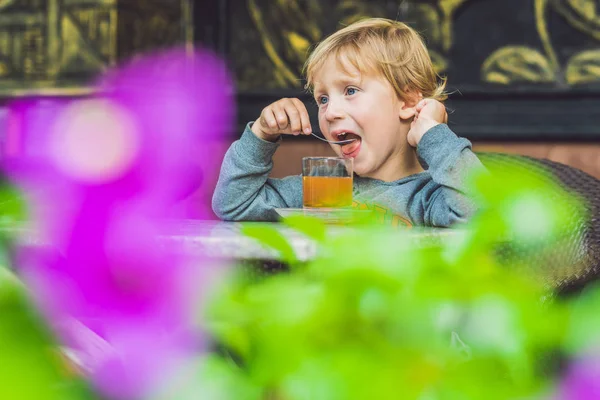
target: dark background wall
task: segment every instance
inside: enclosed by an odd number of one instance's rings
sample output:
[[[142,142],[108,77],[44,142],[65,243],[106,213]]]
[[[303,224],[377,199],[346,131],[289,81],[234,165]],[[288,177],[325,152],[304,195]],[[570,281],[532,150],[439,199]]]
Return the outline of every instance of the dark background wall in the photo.
[[[456,132],[473,140],[548,141],[597,141],[600,137],[600,9],[597,1],[559,0],[377,0],[364,1],[326,0],[205,0],[195,5],[196,39],[215,48],[229,60],[237,81],[240,127],[248,120],[255,118],[264,106],[282,96],[297,96],[305,100],[310,111],[316,109],[302,89],[301,67],[309,46],[343,25],[365,16],[379,16],[393,18],[407,22],[425,36],[432,57],[439,73],[448,77],[448,87],[453,93],[447,106],[453,111],[450,122]]]
[[[597,0],[373,0],[365,1],[329,0],[205,0],[195,3],[196,41],[215,49],[227,58],[236,79],[238,114],[238,125],[230,140],[236,139],[247,121],[255,119],[263,107],[281,97],[298,97],[304,100],[315,121],[316,106],[304,92],[301,70],[309,46],[340,27],[361,17],[372,16],[394,18],[410,24],[424,36],[438,72],[448,78],[448,87],[453,93],[446,105],[451,112],[449,124],[456,133],[472,140],[476,151],[496,151],[523,154],[550,159],[574,166],[600,178],[600,5]],[[274,158],[274,177],[298,173],[301,156],[332,153],[328,146],[310,138],[287,138]]]
[[[43,96],[67,96],[86,93],[89,81],[109,67],[140,53],[193,40],[192,0],[1,0],[0,5],[0,96],[5,99],[28,95]]]
[[[423,34],[438,72],[447,77],[452,94],[447,104],[451,112],[449,124],[456,133],[472,140],[476,149],[514,152],[549,158],[576,166],[600,177],[600,4],[595,0],[177,0],[0,0],[0,102],[24,96],[79,96],[89,93],[89,82],[100,72],[140,53],[184,43],[210,47],[225,57],[235,77],[237,102],[237,125],[219,146],[226,146],[238,136],[245,123],[256,118],[264,106],[281,97],[297,96],[304,100],[314,119],[317,107],[304,92],[301,68],[311,46],[340,27],[362,17],[375,16],[395,18],[406,22]],[[328,153],[330,148],[312,138],[287,138],[275,157],[275,177],[298,172],[301,156]],[[5,110],[0,106],[0,119]]]

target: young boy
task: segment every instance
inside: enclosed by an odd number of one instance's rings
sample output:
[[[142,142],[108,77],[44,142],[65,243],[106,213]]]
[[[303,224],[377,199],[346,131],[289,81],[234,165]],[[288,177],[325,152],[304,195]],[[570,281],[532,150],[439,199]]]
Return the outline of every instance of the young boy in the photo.
[[[446,227],[465,220],[475,212],[475,206],[466,194],[466,179],[471,171],[484,168],[473,152],[469,140],[458,138],[447,126],[447,114],[443,105],[445,81],[440,84],[423,41],[415,31],[403,23],[385,19],[366,19],[341,29],[320,43],[306,62],[307,86],[313,93],[318,106],[318,119],[321,132],[328,140],[358,139],[353,143],[342,146],[332,145],[333,150],[340,156],[353,158],[355,175],[353,191],[354,207],[372,209],[393,224],[437,226]],[[268,177],[272,167],[272,157],[280,143],[282,134],[311,134],[312,129],[306,108],[300,100],[284,98],[264,108],[257,121],[248,124],[241,138],[232,144],[225,156],[212,204],[217,217],[227,220],[277,220],[276,208],[302,208],[302,179],[298,175],[275,180]]]

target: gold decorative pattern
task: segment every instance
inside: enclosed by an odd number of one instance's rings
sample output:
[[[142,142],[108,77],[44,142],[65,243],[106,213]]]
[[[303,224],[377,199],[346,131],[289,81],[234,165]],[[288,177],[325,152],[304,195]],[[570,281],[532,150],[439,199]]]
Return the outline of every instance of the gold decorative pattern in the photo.
[[[454,13],[458,7],[462,5],[466,0],[439,0],[438,5],[442,15],[442,34],[443,48],[445,52],[449,51],[453,43],[452,24]]]
[[[594,40],[600,40],[600,3],[596,0],[531,0],[526,7],[533,5],[533,21],[541,46],[536,44],[509,43],[492,51],[480,66],[480,81],[503,85],[515,85],[525,83],[534,83],[540,85],[576,85],[600,82],[600,47],[591,48],[584,46],[575,54],[568,54],[566,61],[562,49],[557,50],[547,22],[551,14],[558,15],[570,26]],[[272,68],[254,71],[245,76],[260,76],[267,73],[274,76],[274,80],[268,81],[265,86],[273,88],[292,88],[301,86],[301,68],[311,47],[333,30],[362,18],[381,16],[395,18],[395,15],[389,15],[392,2],[379,0],[363,1],[340,0],[336,1],[302,0],[246,0],[251,21],[259,36],[263,49]],[[431,57],[438,74],[446,73],[451,66],[450,54],[454,44],[455,19],[458,11],[475,4],[475,0],[397,0],[397,7],[401,12],[403,20],[407,21],[426,37]],[[252,83],[240,82],[241,90]],[[245,69],[253,69],[253,65],[246,65]],[[504,7],[500,3],[495,7]]]
[[[274,67],[273,73],[276,87],[300,87],[302,67],[309,51],[309,46],[315,44],[325,36],[324,28],[330,20],[338,21],[341,26],[347,25],[361,18],[369,16],[384,16],[383,11],[373,2],[369,4],[358,1],[341,0],[332,11],[331,15],[323,5],[321,0],[247,0],[249,14],[255,27],[259,33],[263,48]]]
[[[482,67],[482,78],[486,81],[501,84],[507,84],[523,82],[551,82],[555,81],[555,73],[548,59],[537,50],[523,46],[506,46],[496,51],[486,59]]]
[[[548,10],[554,10],[561,15],[574,27],[596,39],[600,39],[600,17],[595,0],[534,0],[535,22],[545,55],[541,54],[538,50],[515,46],[507,46],[497,50],[485,61],[482,67],[482,77],[484,81],[503,84],[509,84],[519,82],[540,83],[563,82],[569,85],[588,84],[594,82],[600,82],[600,49],[585,50],[572,56],[563,67],[560,62],[551,40],[547,22]]]
[[[171,46],[191,39],[191,17],[185,14],[191,12],[191,0],[0,0],[0,95],[11,96],[30,93],[41,94],[75,94],[87,92],[86,83],[98,73],[124,59],[139,53],[166,46]]]
[[[551,4],[555,10],[565,17],[569,22],[573,26],[596,39],[600,40],[600,14],[599,5],[597,0],[551,0]]]
[[[284,88],[301,86],[301,68],[307,56],[311,46],[327,35],[326,26],[332,27],[331,21],[336,21],[336,29],[366,17],[386,17],[385,1],[370,1],[340,0],[327,6],[318,0],[247,0],[249,14],[255,28],[258,32],[264,50],[273,67],[274,87]],[[425,32],[428,39],[434,46],[430,53],[436,72],[443,73],[448,66],[447,54],[452,46],[452,18],[455,12],[466,0],[406,0],[398,2],[400,6],[404,5],[408,13],[407,18],[417,24]]]
[[[570,85],[591,83],[600,81],[600,50],[591,50],[579,53],[572,57],[568,62],[566,68],[566,80]]]

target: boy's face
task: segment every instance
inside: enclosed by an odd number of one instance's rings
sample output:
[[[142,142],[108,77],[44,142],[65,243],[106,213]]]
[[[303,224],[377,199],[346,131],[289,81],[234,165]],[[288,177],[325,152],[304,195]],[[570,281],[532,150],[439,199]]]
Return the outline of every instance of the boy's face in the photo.
[[[331,145],[338,155],[354,159],[354,170],[358,175],[388,181],[398,179],[398,174],[402,169],[404,158],[411,152],[406,137],[414,111],[407,109],[404,102],[400,100],[387,80],[373,73],[361,73],[349,62],[342,57],[340,61],[331,55],[314,76],[314,94],[319,110],[319,123],[321,131],[328,140],[339,140],[353,138],[360,139],[344,146]]]

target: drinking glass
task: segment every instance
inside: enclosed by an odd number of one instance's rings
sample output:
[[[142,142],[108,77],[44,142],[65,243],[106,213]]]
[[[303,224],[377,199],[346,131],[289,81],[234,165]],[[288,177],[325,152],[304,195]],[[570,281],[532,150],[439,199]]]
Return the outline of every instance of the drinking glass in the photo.
[[[304,157],[302,161],[303,195],[303,208],[337,208],[350,207],[352,203],[353,179],[353,158],[327,157]]]

